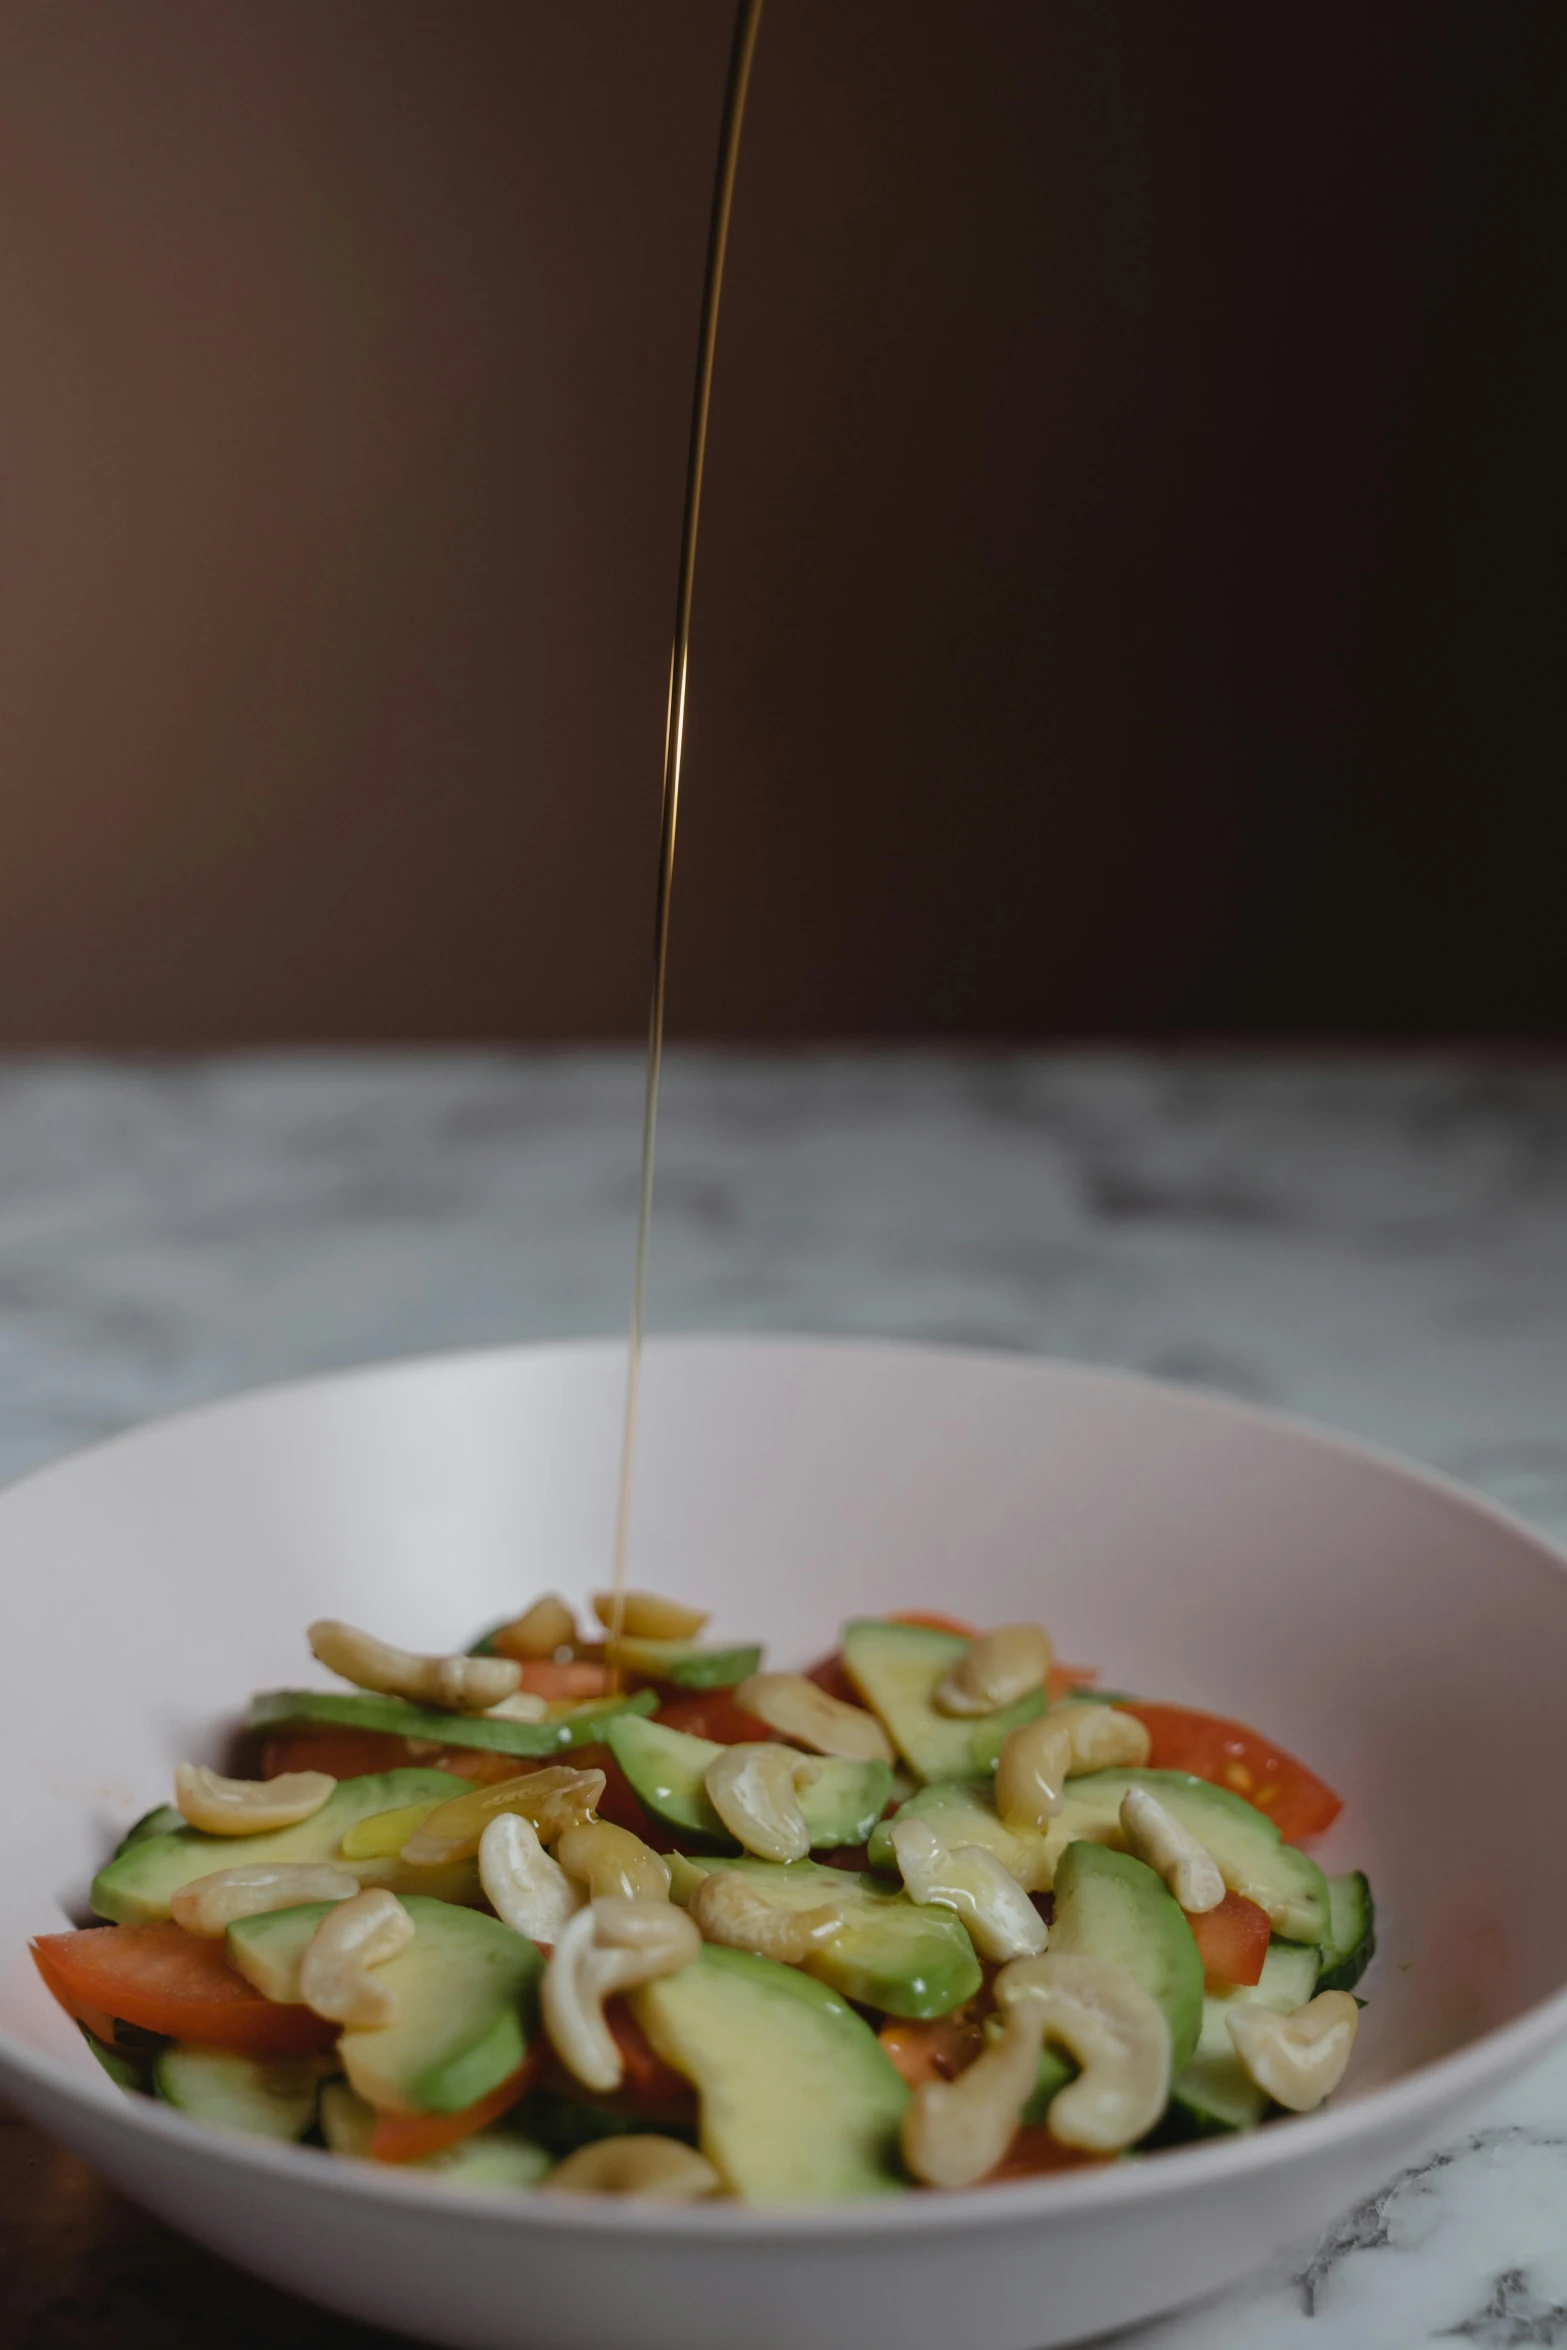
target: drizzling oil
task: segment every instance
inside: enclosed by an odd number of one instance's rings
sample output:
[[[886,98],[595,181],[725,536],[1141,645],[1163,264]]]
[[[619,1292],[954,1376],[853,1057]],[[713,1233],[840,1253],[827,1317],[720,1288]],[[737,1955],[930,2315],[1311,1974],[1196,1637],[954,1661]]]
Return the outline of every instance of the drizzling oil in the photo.
[[[663,758],[660,841],[655,903],[653,961],[642,1130],[639,1194],[624,1417],[613,1560],[613,1600],[609,1630],[611,1687],[618,1686],[618,1667],[614,1660],[623,1624],[640,1397],[647,1272],[653,1200],[657,1119],[662,1064],[670,913],[686,707],[693,584],[718,317],[739,148],[749,78],[762,11],[762,0],[738,0],[718,148],[699,335],[687,466]]]

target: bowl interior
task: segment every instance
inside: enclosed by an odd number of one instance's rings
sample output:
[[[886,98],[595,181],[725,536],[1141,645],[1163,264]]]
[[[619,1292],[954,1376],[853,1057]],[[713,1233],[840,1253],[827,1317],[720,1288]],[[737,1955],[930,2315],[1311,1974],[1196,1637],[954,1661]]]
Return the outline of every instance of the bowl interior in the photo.
[[[1352,2096],[1505,2022],[1567,1981],[1567,1878],[1540,1858],[1554,1848],[1548,1806],[1567,1769],[1567,1578],[1542,1543],[1447,1488],[1304,1430],[1175,1390],[1036,1362],[923,1350],[688,1340],[651,1349],[634,1527],[634,1580],[710,1606],[718,1632],[766,1636],[775,1662],[807,1662],[830,1646],[845,1615],[924,1605],[985,1622],[1040,1616],[1067,1657],[1102,1666],[1107,1683],[1231,1714],[1267,1730],[1341,1789],[1347,1810],[1318,1853],[1328,1868],[1366,1867],[1378,1895],[1381,1945]],[[253,1688],[324,1680],[303,1646],[307,1620],[339,1614],[414,1647],[448,1648],[546,1586],[581,1597],[608,1579],[624,1350],[590,1345],[444,1358],[266,1393],[160,1425],[32,1478],[0,1499],[0,1577],[9,1636],[0,1651],[0,1750],[12,1796],[0,1906],[0,2033],[85,2075],[94,2069],[26,1962],[25,1937],[80,1918],[87,1882],[117,1832],[168,1791],[179,1757],[219,1759]]]

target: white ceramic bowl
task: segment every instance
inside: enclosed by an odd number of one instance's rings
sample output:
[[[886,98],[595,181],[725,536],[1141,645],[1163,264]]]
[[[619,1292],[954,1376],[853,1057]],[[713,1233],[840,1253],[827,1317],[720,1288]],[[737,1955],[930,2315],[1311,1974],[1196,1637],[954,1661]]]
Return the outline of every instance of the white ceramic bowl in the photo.
[[[0,1747],[8,1796],[0,1907],[0,2086],[141,2203],[251,2270],[357,2316],[475,2350],[861,2350],[872,2340],[911,2350],[1043,2350],[1194,2297],[1244,2272],[1376,2186],[1422,2144],[1567,2032],[1567,1890],[1554,1807],[1567,1769],[1567,1580],[1547,1547],[1498,1512],[1397,1463],[1252,1411],[1127,1379],[1020,1359],[850,1345],[692,1340],[652,1350],[635,1529],[635,1578],[712,1607],[719,1631],[767,1636],[776,1660],[814,1657],[849,1613],[923,1604],[990,1621],[1042,1614],[1068,1656],[1102,1664],[1112,1682],[1251,1719],[1320,1767],[1348,1798],[1323,1860],[1372,1872],[1384,1946],[1350,2083],[1330,2111],[1241,2140],[964,2196],[799,2211],[659,2210],[472,2196],[308,2152],[217,2136],[109,2086],[32,1972],[24,1941],[80,1915],[88,1877],[119,1829],[167,1791],[178,1756],[217,1756],[251,1689],[306,1678],[302,1626],[320,1613],[363,1621],[412,1646],[446,1647],[544,1585],[582,1593],[605,1580],[624,1358],[615,1346],[559,1347],[432,1360],[268,1392],[158,1425],[29,1479],[0,1500]]]

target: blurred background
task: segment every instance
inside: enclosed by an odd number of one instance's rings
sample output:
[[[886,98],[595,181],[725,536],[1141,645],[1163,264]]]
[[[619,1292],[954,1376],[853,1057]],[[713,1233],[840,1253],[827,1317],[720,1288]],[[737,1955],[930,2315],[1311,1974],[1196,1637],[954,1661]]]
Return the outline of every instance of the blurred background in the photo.
[[[1558,0],[1330,0],[1307,11],[1215,0],[769,0],[742,164],[698,591],[671,1022],[691,1038],[1545,1038],[1567,1026],[1567,968],[1549,818],[1567,763],[1562,640],[1567,470],[1567,11]],[[691,365],[730,0],[134,0],[12,0],[0,14],[0,1043],[90,1045],[633,1038],[643,1023],[665,673]]]

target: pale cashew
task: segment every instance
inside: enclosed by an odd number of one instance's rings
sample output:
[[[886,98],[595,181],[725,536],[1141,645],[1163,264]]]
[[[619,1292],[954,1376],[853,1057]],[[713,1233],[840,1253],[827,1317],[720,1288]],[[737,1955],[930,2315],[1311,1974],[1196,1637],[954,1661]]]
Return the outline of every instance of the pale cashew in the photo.
[[[1158,1872],[1181,1908],[1189,1914],[1203,1914],[1219,1906],[1225,1898],[1225,1884],[1216,1862],[1201,1841],[1144,1787],[1128,1788],[1120,1807],[1120,1823],[1130,1850]]]
[[[606,2138],[581,2146],[565,2157],[541,2184],[548,2191],[681,2203],[706,2199],[722,2193],[721,2176],[705,2158],[684,2142],[652,2134],[630,2134]]]
[[[928,2185],[952,2190],[973,2185],[995,2167],[1006,2153],[1037,2080],[1045,2030],[1044,2012],[1038,2002],[1023,2000],[1004,2013],[1001,2032],[953,2081],[927,2081],[915,2090],[901,2122],[902,2155],[912,2173]]]
[[[1297,2113],[1313,2110],[1337,2087],[1349,2062],[1359,2025],[1359,2009],[1352,1995],[1339,1991],[1326,1991],[1286,2016],[1253,2002],[1240,2002],[1227,2018],[1231,2040],[1248,2075],[1273,2101]]]
[[[566,1830],[590,1818],[605,1789],[606,1776],[603,1770],[556,1765],[473,1789],[429,1811],[413,1829],[401,1849],[402,1858],[413,1867],[435,1867],[468,1857],[477,1851],[488,1823],[499,1815],[513,1813],[528,1819],[537,1828],[541,1841],[549,1843]]]
[[[375,1980],[369,1970],[397,1956],[414,1939],[414,1919],[393,1894],[380,1888],[358,1893],[331,1910],[318,1924],[299,1961],[299,1991],[302,2002],[324,2018],[358,2029],[383,2027],[395,2021],[398,2006],[395,1990]]]
[[[1078,2077],[1057,2092],[1048,2109],[1047,2128],[1059,2143],[1099,2153],[1114,2153],[1143,2137],[1163,2113],[1169,2094],[1172,2057],[1170,2034],[1162,2011],[1150,1994],[1125,1970],[1108,1961],[1070,1953],[1052,1952],[1005,1966],[994,1982],[994,1997],[1004,2015],[1023,2005],[1036,2006],[1045,2040],[1064,2048],[1079,2064]]]
[[[520,1690],[495,1704],[483,1708],[484,1718],[532,1723],[536,1723],[548,1718],[548,1701],[543,1697],[531,1692]]]
[[[1044,1684],[1053,1658],[1053,1647],[1046,1632],[1036,1624],[1022,1623],[1000,1627],[977,1637],[936,1684],[934,1705],[946,1715],[975,1716],[998,1712]]]
[[[826,1903],[806,1909],[790,1909],[769,1900],[735,1870],[713,1869],[703,1877],[686,1906],[706,1942],[748,1951],[786,1964],[799,1965],[841,1930],[844,1915],[838,1904]]]
[[[684,1641],[697,1639],[709,1621],[708,1613],[652,1592],[627,1590],[623,1596],[619,1636],[629,1639]],[[592,1605],[604,1629],[615,1632],[615,1595],[610,1592],[593,1594]]]
[[[499,1653],[521,1661],[553,1658],[560,1649],[574,1645],[577,1635],[577,1627],[571,1611],[556,1594],[547,1594],[532,1604],[520,1617],[496,1630],[490,1637],[490,1644]]]
[[[326,1773],[311,1771],[283,1774],[269,1780],[254,1781],[225,1778],[207,1766],[181,1762],[175,1773],[176,1804],[187,1822],[208,1835],[242,1837],[299,1824],[319,1811],[333,1793],[338,1782]]]
[[[934,1904],[952,1909],[961,1917],[979,1955],[994,1960],[1013,1960],[1045,1950],[1048,1930],[1025,1890],[994,1854],[977,1845],[949,1847],[928,1820],[915,1815],[894,1821],[890,1832],[895,1856],[909,1899],[921,1906]]]
[[[532,1822],[520,1814],[505,1811],[492,1818],[484,1828],[478,1846],[479,1877],[484,1893],[505,1925],[536,1943],[555,1945],[568,1919],[583,1905],[584,1896],[562,1868],[545,1852]]]
[[[747,1677],[733,1692],[735,1703],[783,1737],[825,1756],[893,1762],[895,1751],[886,1732],[874,1714],[831,1695],[803,1675],[765,1671]]]
[[[570,1878],[586,1887],[590,1901],[612,1896],[650,1901],[668,1901],[671,1877],[668,1863],[633,1832],[608,1821],[594,1819],[572,1826],[559,1836],[555,1849],[557,1862]]]
[[[702,1938],[686,1912],[668,1903],[609,1898],[596,1901],[576,1913],[562,1928],[542,1982],[542,2020],[558,2056],[584,2086],[603,2093],[616,2088],[623,2076],[624,2059],[604,2016],[604,2002],[612,1995],[680,1970],[698,1956]]]
[[[809,1830],[798,1800],[796,1774],[805,1759],[784,1746],[765,1743],[739,1743],[726,1747],[708,1766],[704,1775],[706,1792],[725,1827],[747,1851],[772,1861],[785,1862],[805,1857],[810,1848]]]
[[[334,1865],[273,1863],[229,1867],[187,1882],[171,1894],[168,1907],[175,1922],[187,1932],[202,1938],[220,1938],[231,1924],[251,1916],[318,1901],[338,1902],[357,1895],[360,1881],[351,1871]]]
[[[498,1704],[519,1690],[520,1666],[506,1657],[424,1656],[402,1650],[354,1627],[326,1618],[309,1626],[307,1638],[317,1660],[358,1687],[441,1710],[480,1713]]]
[[[998,1759],[995,1788],[996,1808],[1005,1825],[1017,1831],[1044,1826],[1063,1809],[1066,1778],[1109,1768],[1144,1765],[1152,1748],[1149,1733],[1137,1718],[1102,1704],[1084,1703],[1057,1707],[1008,1733]]]

